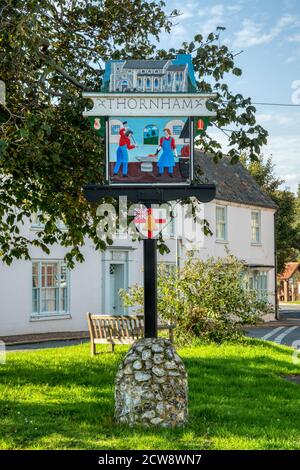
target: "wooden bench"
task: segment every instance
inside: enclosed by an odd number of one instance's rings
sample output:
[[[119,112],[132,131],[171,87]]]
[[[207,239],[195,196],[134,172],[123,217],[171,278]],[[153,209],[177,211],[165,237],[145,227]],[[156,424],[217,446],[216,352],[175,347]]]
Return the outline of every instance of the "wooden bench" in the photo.
[[[144,319],[143,315],[116,316],[93,314],[88,311],[87,315],[91,344],[91,354],[93,357],[96,353],[96,344],[110,344],[113,353],[115,344],[131,344],[138,339],[143,338],[144,334]],[[169,330],[169,338],[173,343],[174,336],[173,332],[176,325],[172,324],[158,324],[158,330]]]

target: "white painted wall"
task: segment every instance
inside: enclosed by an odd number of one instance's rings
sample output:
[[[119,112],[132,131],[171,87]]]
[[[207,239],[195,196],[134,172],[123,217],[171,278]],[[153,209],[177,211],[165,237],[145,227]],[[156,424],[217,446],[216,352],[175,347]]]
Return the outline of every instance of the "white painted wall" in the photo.
[[[111,249],[104,253],[95,252],[91,242],[87,241],[82,250],[85,257],[85,263],[77,264],[70,274],[70,311],[67,315],[43,317],[33,317],[31,313],[32,305],[32,270],[31,261],[14,261],[10,267],[0,264],[0,336],[61,331],[78,331],[87,329],[86,316],[87,311],[98,313],[112,313],[107,310],[107,297],[109,293],[109,283],[107,279],[109,262],[112,258],[111,250],[115,250],[116,253],[127,252],[128,258],[128,281],[129,285],[137,283],[142,284],[143,270],[142,244],[137,242],[132,243],[122,240]],[[261,208],[261,220],[262,234],[261,245],[255,246],[251,245],[251,212],[252,206],[217,201],[218,204],[228,205],[228,243],[216,242],[215,235],[204,238],[203,246],[198,246],[197,256],[205,259],[211,256],[225,256],[225,245],[233,254],[242,259],[248,264],[257,264],[269,266],[274,266],[274,210]],[[176,239],[170,239],[168,243],[171,252],[163,256],[158,255],[158,261],[176,263],[176,257],[180,256],[182,264],[186,255],[182,242],[177,243]],[[49,255],[36,248],[32,248],[31,255],[32,259],[63,259],[67,249],[60,246],[53,246]],[[204,216],[210,224],[211,229],[215,234],[216,216],[216,200],[205,205]],[[269,300],[274,304],[274,269],[270,269],[268,275]],[[29,223],[23,227],[24,234],[34,239],[35,233]],[[180,247],[179,254],[177,249],[178,243]]]

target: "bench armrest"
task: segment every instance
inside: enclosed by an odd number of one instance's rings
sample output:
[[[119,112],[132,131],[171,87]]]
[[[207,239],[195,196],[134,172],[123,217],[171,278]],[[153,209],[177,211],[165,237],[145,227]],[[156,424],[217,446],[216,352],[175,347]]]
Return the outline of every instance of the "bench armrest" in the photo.
[[[175,329],[177,325],[175,324],[159,324],[158,327],[159,330],[168,329]]]

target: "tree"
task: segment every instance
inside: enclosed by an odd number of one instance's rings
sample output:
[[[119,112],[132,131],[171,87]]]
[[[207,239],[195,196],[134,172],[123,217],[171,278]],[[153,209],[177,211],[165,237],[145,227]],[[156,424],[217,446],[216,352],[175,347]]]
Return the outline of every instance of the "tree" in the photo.
[[[298,260],[300,255],[300,220],[297,216],[297,212],[296,199],[294,193],[285,190],[283,191],[278,190],[273,193],[273,199],[278,207],[276,214],[276,241],[277,265],[278,273],[283,270],[285,263]]]
[[[98,220],[94,208],[85,201],[82,190],[85,183],[104,182],[104,145],[81,115],[86,104],[81,95],[82,89],[98,90],[101,84],[104,60],[123,58],[170,58],[179,52],[192,54],[195,69],[199,76],[199,91],[217,93],[210,107],[218,112],[214,124],[218,127],[236,125],[236,131],[232,132],[229,141],[229,154],[233,162],[237,161],[241,152],[247,149],[251,160],[258,157],[262,145],[266,143],[267,132],[255,122],[255,110],[250,98],[245,98],[240,94],[232,94],[224,81],[226,74],[241,75],[241,70],[234,65],[234,53],[219,43],[220,28],[205,39],[198,33],[192,43],[184,43],[180,49],[166,51],[156,48],[151,40],[157,38],[162,30],[171,32],[172,18],[179,14],[176,10],[167,15],[163,1],[121,0],[94,1],[90,0],[41,0],[3,0],[0,9],[0,50],[1,78],[6,84],[6,106],[0,107],[0,172],[2,176],[0,183],[0,254],[3,261],[9,263],[15,258],[29,258],[30,246],[35,244],[48,252],[48,245],[58,243],[70,247],[66,260],[71,264],[76,260],[82,260],[80,249],[87,235],[94,243],[96,249],[104,249],[109,240],[99,240],[96,231]],[[38,232],[33,240],[27,239],[20,227],[32,213],[40,211],[46,228]],[[215,160],[222,158],[221,145],[206,133],[200,139],[204,150],[212,153]],[[56,223],[59,218],[67,225],[67,230],[62,230]]]
[[[275,217],[277,265],[278,272],[282,271],[286,262],[293,261],[299,258],[300,252],[300,219],[299,204],[296,197],[292,192],[285,190],[280,190],[280,185],[285,181],[275,176],[275,166],[272,161],[271,157],[267,158],[265,162],[263,155],[256,161],[250,161],[246,158],[243,158],[243,163],[260,186],[272,199],[277,204],[277,209]]]
[[[246,159],[244,161],[246,167],[250,173],[254,178],[262,189],[272,198],[274,192],[279,189],[280,185],[284,183],[283,179],[276,177],[275,172],[275,165],[272,160],[272,157],[268,157],[265,162],[264,155],[260,155],[260,156],[257,160],[253,161]]]

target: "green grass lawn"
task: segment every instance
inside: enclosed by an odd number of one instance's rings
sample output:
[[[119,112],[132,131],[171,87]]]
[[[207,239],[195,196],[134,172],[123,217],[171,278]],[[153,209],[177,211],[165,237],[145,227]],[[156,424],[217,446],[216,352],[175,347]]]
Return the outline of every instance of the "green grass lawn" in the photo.
[[[0,449],[210,449],[300,449],[300,386],[281,379],[281,374],[298,374],[300,367],[292,364],[292,349],[270,343],[247,339],[241,343],[218,345],[197,345],[179,350],[189,372],[189,401],[190,419],[187,427],[174,430],[129,428],[115,424],[113,418],[114,406],[113,389],[117,365],[127,348],[118,346],[116,354],[108,353],[90,359],[89,344],[29,352],[8,352],[7,365],[0,365]]]

